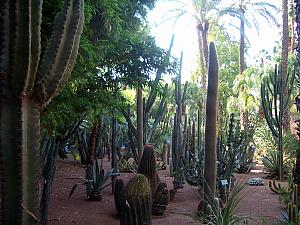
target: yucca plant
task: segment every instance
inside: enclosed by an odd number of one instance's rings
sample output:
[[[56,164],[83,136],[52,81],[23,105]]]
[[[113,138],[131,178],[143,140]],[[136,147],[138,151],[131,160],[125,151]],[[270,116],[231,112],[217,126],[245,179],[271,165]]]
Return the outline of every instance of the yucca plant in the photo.
[[[107,180],[112,176],[118,176],[119,174],[120,173],[115,173],[114,174],[113,169],[105,174],[105,172],[103,168],[102,167],[102,161],[101,159],[101,163],[99,168],[98,160],[94,159],[91,170],[88,170],[92,172],[93,173],[88,173],[86,174],[86,178],[69,178],[72,179],[78,179],[82,181],[80,183],[76,183],[72,188],[69,194],[69,198],[71,197],[78,186],[78,185],[82,185],[86,186],[86,189],[87,199],[93,201],[99,201],[103,198],[102,197],[101,191],[105,188],[112,184],[110,183],[106,184]]]

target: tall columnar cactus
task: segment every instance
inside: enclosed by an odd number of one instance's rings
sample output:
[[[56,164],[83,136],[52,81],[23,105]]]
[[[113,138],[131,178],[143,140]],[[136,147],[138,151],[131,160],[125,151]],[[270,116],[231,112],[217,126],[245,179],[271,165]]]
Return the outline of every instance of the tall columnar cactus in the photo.
[[[145,142],[149,143],[153,143],[157,129],[157,128],[163,117],[166,113],[167,105],[168,84],[165,85],[163,97],[162,97],[158,108],[154,114],[154,122],[152,126],[149,126],[149,120],[150,112],[157,98],[158,90],[159,83],[164,72],[163,67],[164,63],[169,59],[173,45],[174,40],[174,36],[173,34],[170,44],[166,57],[162,63],[162,67],[157,70],[156,76],[154,80],[150,85],[150,92],[148,97],[144,102],[142,96],[142,87],[140,86],[137,90],[137,126],[135,127],[131,119],[131,115],[130,110],[126,112],[125,110],[121,108],[119,109],[125,118],[128,124],[128,129],[132,132],[129,132],[129,139],[133,139],[133,136],[137,140],[144,140],[142,141],[138,141],[139,159],[135,162],[139,162],[141,159],[143,147],[143,143]],[[135,146],[132,146],[132,150],[133,154],[136,154],[135,150]]]
[[[218,65],[217,54],[214,43],[212,41],[209,46],[209,52],[208,75],[208,82],[206,104],[206,112],[205,135],[205,149],[204,172],[204,195],[206,202],[212,202],[215,196],[216,186],[216,155],[217,133],[217,102],[218,80]]]
[[[146,176],[150,184],[152,195],[153,196],[156,190],[157,186],[159,182],[159,177],[157,173],[156,166],[156,161],[154,153],[154,149],[153,146],[149,145],[146,145],[144,148],[143,155],[139,165],[138,172],[138,173],[142,174]]]
[[[181,169],[183,165],[182,160],[184,156],[183,142],[182,115],[183,107],[186,97],[186,95],[188,83],[186,81],[183,92],[182,94],[181,81],[182,63],[183,57],[183,53],[181,53],[180,62],[180,70],[177,78],[175,82],[175,94],[176,108],[176,112],[174,116],[174,124],[172,134],[172,166],[174,174],[175,174],[173,184],[174,182],[174,188],[175,190],[181,187],[182,187],[183,182],[183,177],[182,172],[180,172]]]
[[[121,215],[121,225],[151,225],[151,206],[152,202],[151,197],[151,189],[148,181],[146,177],[142,174],[138,174],[129,181],[125,187],[123,194],[123,205]]]
[[[261,87],[261,94],[262,104],[264,112],[265,118],[275,140],[277,144],[278,152],[277,151],[278,156],[279,174],[279,179],[283,179],[284,174],[283,173],[283,154],[282,150],[283,146],[283,114],[284,110],[288,103],[292,89],[294,81],[295,74],[293,72],[291,78],[289,73],[286,79],[284,79],[281,72],[281,69],[278,70],[276,65],[275,69],[274,74],[272,74],[263,81]],[[283,90],[288,90],[288,94],[286,96]]]
[[[41,60],[41,37],[42,1],[34,1],[0,0],[0,84],[1,88],[0,113],[0,180],[0,223],[4,225],[36,224],[38,219],[38,168],[40,143],[40,112],[63,88],[71,73],[76,59],[83,22],[83,0],[66,0],[62,12],[58,14],[55,20],[53,33]]]

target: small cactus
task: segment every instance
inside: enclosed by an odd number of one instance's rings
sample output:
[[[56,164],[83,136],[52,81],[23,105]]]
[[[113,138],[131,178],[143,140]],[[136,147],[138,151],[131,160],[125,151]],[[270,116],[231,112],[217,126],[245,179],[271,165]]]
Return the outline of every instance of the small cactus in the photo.
[[[290,225],[290,223],[294,224],[298,224],[298,209],[296,205],[290,202],[289,204],[288,202],[288,221]]]
[[[121,216],[121,225],[151,225],[151,202],[152,204],[151,195],[151,189],[148,181],[146,177],[142,174],[138,174],[129,181],[125,187],[123,194],[123,200]]]
[[[168,204],[169,196],[168,190],[167,188],[167,184],[163,182],[160,182],[157,187],[156,192],[153,198],[152,211],[152,213],[153,215],[162,216],[164,213]]]

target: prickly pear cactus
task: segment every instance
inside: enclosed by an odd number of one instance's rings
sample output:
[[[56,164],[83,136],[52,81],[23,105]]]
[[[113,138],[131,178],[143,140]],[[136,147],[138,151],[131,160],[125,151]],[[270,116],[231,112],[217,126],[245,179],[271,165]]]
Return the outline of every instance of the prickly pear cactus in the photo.
[[[38,181],[40,138],[40,112],[62,89],[70,76],[77,55],[83,23],[83,0],[66,0],[63,9],[56,17],[52,35],[45,52],[41,55],[41,43],[42,1],[0,0],[0,107],[0,221],[1,225],[30,225],[37,224],[39,219],[38,200]]]
[[[142,174],[138,174],[129,181],[126,186],[123,193],[123,205],[121,215],[121,225],[151,225],[151,205],[152,201],[151,196],[151,189],[148,181],[146,177]]]
[[[159,180],[160,180],[157,173],[156,166],[156,161],[154,153],[154,149],[152,145],[146,145],[144,148],[143,155],[139,165],[138,172],[138,173],[142,174],[146,176],[150,184],[152,192],[152,196],[154,196]]]
[[[167,184],[163,182],[159,182],[158,186],[157,187],[155,195],[153,197],[152,209],[152,213],[153,215],[162,216],[164,213],[168,204],[169,198],[169,193],[167,188]]]

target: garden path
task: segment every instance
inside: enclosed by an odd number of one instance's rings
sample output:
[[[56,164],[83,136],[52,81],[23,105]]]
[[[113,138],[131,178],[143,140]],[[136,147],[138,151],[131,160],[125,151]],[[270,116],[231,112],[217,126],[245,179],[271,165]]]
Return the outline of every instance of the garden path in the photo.
[[[72,177],[84,177],[84,171],[79,164],[74,164],[72,160],[57,160],[57,167],[49,204],[49,225],[119,225],[119,222],[115,216],[116,212],[110,187],[103,190],[103,199],[99,202],[87,202],[85,199],[85,190],[82,185],[76,190],[71,199],[68,200],[68,195],[72,187],[76,182],[76,180],[66,179]],[[237,210],[239,214],[252,216],[248,224],[275,224],[284,206],[278,200],[278,196],[272,193],[269,189],[265,179],[265,185],[257,187],[249,186],[244,190],[245,196],[239,204]],[[200,196],[197,188],[186,185],[184,189],[178,191],[174,200],[170,203],[164,216],[160,217],[153,217],[152,225],[188,225],[197,224],[192,218],[193,213],[197,207],[200,200]],[[238,179],[243,182],[252,177],[262,177],[261,171],[253,171],[249,174],[245,175],[237,175]],[[160,171],[160,176],[162,180],[166,181],[169,187],[172,187],[172,180],[167,171]],[[127,173],[122,175],[122,179],[129,180],[132,174]],[[108,168],[110,164],[105,158],[104,163],[104,167]],[[267,219],[268,223],[262,223],[263,218]]]

